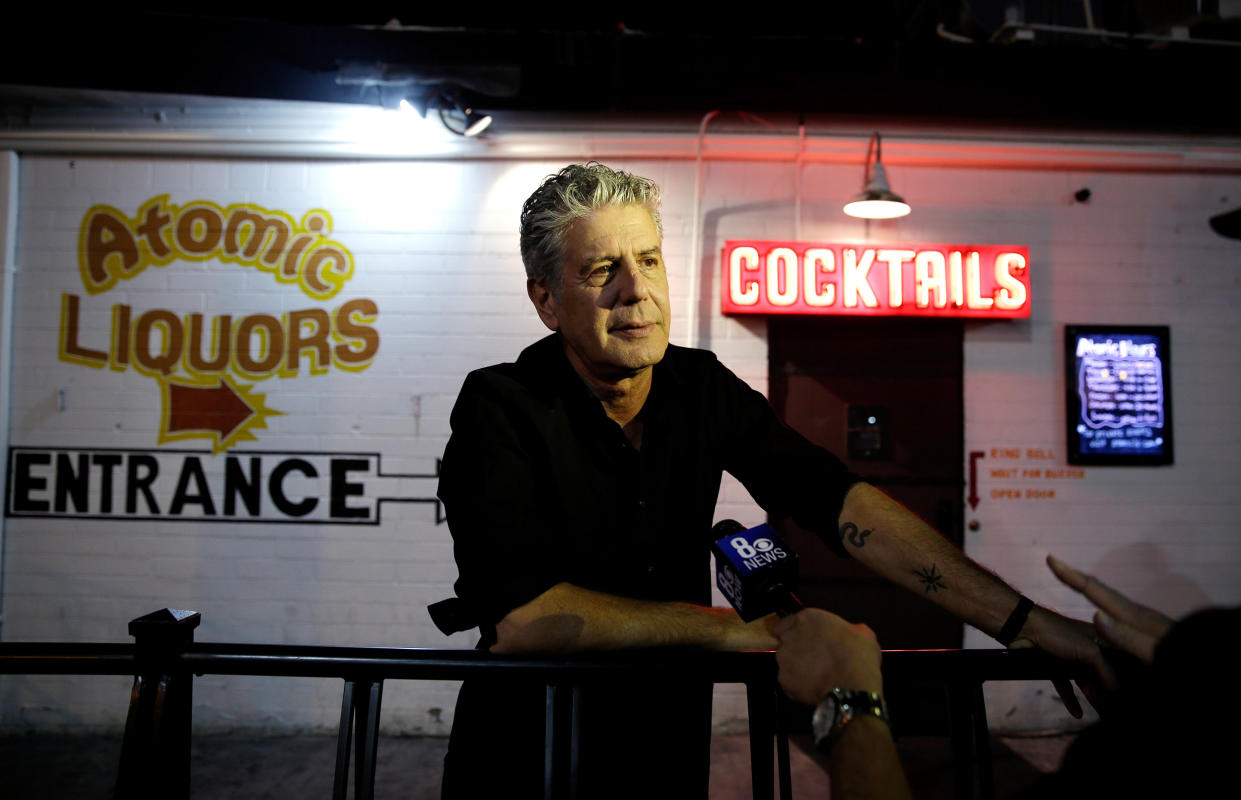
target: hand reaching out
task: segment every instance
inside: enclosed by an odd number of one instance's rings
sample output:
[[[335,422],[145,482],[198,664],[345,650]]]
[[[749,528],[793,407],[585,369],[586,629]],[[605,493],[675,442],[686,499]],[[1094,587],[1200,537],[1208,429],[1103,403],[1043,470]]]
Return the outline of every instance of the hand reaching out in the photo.
[[[1094,629],[1107,642],[1149,664],[1153,661],[1155,646],[1171,629],[1173,621],[1159,612],[1134,602],[1089,574],[1083,573],[1049,554],[1047,563],[1057,578],[1071,588],[1087,597],[1099,609],[1094,616]]]

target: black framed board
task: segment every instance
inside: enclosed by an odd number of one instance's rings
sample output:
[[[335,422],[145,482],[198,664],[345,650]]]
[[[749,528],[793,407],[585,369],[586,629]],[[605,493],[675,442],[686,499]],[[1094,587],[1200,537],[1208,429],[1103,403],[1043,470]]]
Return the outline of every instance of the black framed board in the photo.
[[[1065,325],[1066,417],[1068,463],[1083,465],[1157,465],[1173,463],[1170,331],[1167,326],[1124,325]]]

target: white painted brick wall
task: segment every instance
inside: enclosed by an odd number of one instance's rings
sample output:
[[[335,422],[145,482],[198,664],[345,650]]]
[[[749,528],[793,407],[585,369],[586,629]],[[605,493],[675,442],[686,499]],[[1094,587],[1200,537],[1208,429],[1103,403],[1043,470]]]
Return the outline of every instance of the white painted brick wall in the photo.
[[[1085,480],[1058,482],[1056,501],[982,502],[966,549],[1036,599],[1078,616],[1088,611],[1047,575],[1041,557],[1052,551],[1175,614],[1205,603],[1238,602],[1236,522],[1237,435],[1225,424],[1240,389],[1237,244],[1213,236],[1204,221],[1241,197],[1236,179],[1184,176],[895,168],[889,177],[917,209],[907,220],[866,225],[842,216],[838,206],[857,189],[857,167],[810,164],[803,168],[802,239],[1023,243],[1031,247],[1034,307],[1031,321],[969,324],[966,333],[966,451],[1001,446],[1049,448],[1063,465],[1062,325],[1067,322],[1140,322],[1172,325],[1177,465],[1139,471],[1088,467]],[[74,255],[82,213],[96,202],[130,212],[152,195],[169,192],[173,201],[251,202],[295,216],[315,206],[332,212],[333,236],[352,251],[357,271],[340,298],[370,297],[379,304],[380,353],[369,370],[255,382],[271,406],[286,412],[238,450],[380,451],[388,473],[428,474],[447,440],[449,412],[466,371],[514,357],[545,331],[528,306],[516,238],[517,213],[526,195],[560,162],[301,163],[35,157],[23,159],[11,444],[153,448],[160,401],[150,378],[62,363],[55,358],[61,293],[82,293]],[[119,640],[128,619],[165,605],[202,610],[199,640],[469,648],[472,635],[441,636],[431,625],[424,606],[449,594],[456,575],[448,533],[427,504],[387,504],[376,527],[8,519],[5,640]],[[766,323],[720,316],[718,252],[726,238],[795,238],[793,163],[708,162],[704,165],[699,324],[687,331],[695,178],[692,161],[616,161],[661,182],[676,343],[700,343],[759,390],[767,390]],[[179,263],[146,272],[100,297],[83,299],[83,325],[107,332],[111,303],[213,314],[273,313],[340,303],[318,303],[252,269],[215,262]],[[196,724],[203,727],[330,728],[339,712],[336,682],[215,677],[202,680],[196,692]],[[0,725],[117,727],[123,717],[125,682],[102,689],[100,679],[0,677]],[[396,683],[384,689],[386,731],[447,733],[455,685]],[[1043,687],[1020,685],[990,691],[996,725],[1055,728],[1065,721]],[[742,487],[726,477],[717,517],[763,518]],[[737,690],[718,692],[716,721],[726,728],[745,713]],[[416,496],[432,496],[434,480],[403,483]],[[1089,205],[1073,204],[1072,193],[1083,185],[1094,191]],[[66,389],[67,410],[56,407],[59,389]],[[982,493],[992,487],[983,461]]]
[[[1063,326],[1069,323],[1168,324],[1171,328],[1176,464],[1157,468],[1084,467],[1084,479],[1034,482],[992,479],[987,468],[999,462],[979,461],[982,502],[970,516],[981,528],[966,534],[967,550],[1035,599],[1074,616],[1089,617],[1091,606],[1057,583],[1042,562],[1052,552],[1127,593],[1177,617],[1204,605],[1240,602],[1241,549],[1236,536],[1241,499],[1230,484],[1241,466],[1238,435],[1230,422],[1241,385],[1241,361],[1233,343],[1241,329],[1241,274],[1237,270],[1239,243],[1218,237],[1207,226],[1208,217],[1235,206],[1241,185],[1235,178],[1099,173],[1029,175],[961,172],[953,184],[992,198],[986,218],[963,206],[941,221],[945,237],[978,236],[979,225],[993,226],[1007,242],[1006,229],[1027,229],[1035,287],[1032,321],[1006,326],[994,323],[966,328],[966,452],[1000,447],[1045,448],[1055,455],[1051,462],[1005,461],[1004,466],[1065,466]],[[1062,726],[1064,714],[1049,688],[1031,683],[988,686],[991,723],[997,727],[1052,728]],[[991,487],[1055,487],[1055,500],[992,501],[985,498]],[[997,196],[1003,186],[1014,187],[1030,208],[1006,204]],[[1082,186],[1093,190],[1088,204],[1073,203],[1071,193]],[[907,170],[915,188],[933,182],[935,176]],[[966,646],[996,646],[979,633],[970,631]]]

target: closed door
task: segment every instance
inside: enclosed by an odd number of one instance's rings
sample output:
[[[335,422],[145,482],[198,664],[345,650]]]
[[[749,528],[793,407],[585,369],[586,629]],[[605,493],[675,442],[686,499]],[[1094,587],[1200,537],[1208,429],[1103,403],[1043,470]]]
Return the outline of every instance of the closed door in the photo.
[[[776,410],[789,425],[843,459],[851,470],[895,498],[960,547],[963,514],[962,325],[959,321],[870,318],[789,318],[769,319],[771,399]],[[923,596],[894,585],[857,562],[833,555],[814,536],[789,521],[772,520],[801,559],[801,594],[804,602],[872,626],[885,649],[960,648],[963,625]]]

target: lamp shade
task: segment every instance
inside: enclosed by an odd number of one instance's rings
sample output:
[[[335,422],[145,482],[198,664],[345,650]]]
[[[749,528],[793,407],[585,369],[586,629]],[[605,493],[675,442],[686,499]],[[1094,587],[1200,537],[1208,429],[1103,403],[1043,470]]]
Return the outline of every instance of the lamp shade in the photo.
[[[472,137],[481,133],[489,127],[493,120],[491,116],[478,113],[468,108],[465,117],[467,125],[463,133],[465,137]]]
[[[843,207],[845,213],[854,217],[866,219],[893,219],[910,214],[911,207],[898,195],[891,191],[882,162],[876,160],[871,171],[870,179],[864,190]]]

